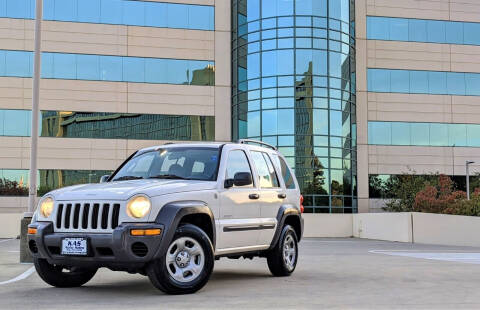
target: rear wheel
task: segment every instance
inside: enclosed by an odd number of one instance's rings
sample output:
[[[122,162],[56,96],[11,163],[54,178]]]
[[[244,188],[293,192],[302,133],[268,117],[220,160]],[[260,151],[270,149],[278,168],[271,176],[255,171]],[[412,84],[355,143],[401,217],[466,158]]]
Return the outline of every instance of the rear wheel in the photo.
[[[290,225],[286,225],[283,229],[280,237],[277,243],[273,249],[268,253],[267,257],[267,261],[269,269],[274,276],[289,276],[295,270],[298,258],[298,243],[296,234],[294,230]]]
[[[196,226],[190,224],[186,224],[178,228],[171,243],[170,244],[166,253],[161,258],[150,263],[147,269],[148,276],[153,285],[162,291],[169,294],[187,294],[196,292],[206,284],[213,270],[214,262],[214,255],[212,243],[204,231]]]
[[[65,268],[64,266],[55,265],[49,264],[47,260],[39,258],[34,258],[34,265],[37,272],[42,279],[44,281],[48,284],[57,287],[64,288],[73,287],[77,287],[81,286],[85,284],[93,278],[97,271],[97,269],[87,269],[76,267]]]

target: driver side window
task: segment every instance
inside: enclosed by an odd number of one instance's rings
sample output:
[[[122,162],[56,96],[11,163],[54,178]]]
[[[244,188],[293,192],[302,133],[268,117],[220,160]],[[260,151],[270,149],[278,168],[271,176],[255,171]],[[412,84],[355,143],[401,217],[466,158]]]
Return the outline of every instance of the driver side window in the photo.
[[[225,179],[233,179],[236,173],[243,172],[252,174],[249,162],[244,151],[240,150],[234,150],[229,153],[227,161],[227,165]],[[253,184],[252,184],[241,187],[253,187]]]

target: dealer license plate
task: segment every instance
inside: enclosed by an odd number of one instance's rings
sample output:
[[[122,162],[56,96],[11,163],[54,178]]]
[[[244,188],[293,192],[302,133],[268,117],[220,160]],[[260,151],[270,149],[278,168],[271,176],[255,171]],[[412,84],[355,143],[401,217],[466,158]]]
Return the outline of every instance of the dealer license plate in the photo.
[[[62,250],[61,254],[64,255],[78,255],[83,256],[87,255],[87,239],[85,238],[66,238],[62,239]]]

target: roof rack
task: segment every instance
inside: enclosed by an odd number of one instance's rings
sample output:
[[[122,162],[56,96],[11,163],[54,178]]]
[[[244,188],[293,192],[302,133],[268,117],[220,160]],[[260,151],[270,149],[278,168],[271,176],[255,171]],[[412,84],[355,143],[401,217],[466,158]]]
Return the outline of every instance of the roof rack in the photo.
[[[270,144],[260,141],[248,139],[240,139],[236,142],[242,144],[256,144],[270,148],[274,150],[276,150],[278,149],[274,146]]]

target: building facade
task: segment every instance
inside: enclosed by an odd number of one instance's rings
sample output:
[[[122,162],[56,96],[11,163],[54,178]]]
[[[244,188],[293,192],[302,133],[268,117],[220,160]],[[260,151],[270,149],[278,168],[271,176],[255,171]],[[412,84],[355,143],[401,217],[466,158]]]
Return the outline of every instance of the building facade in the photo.
[[[240,138],[259,139],[277,146],[294,168],[304,195],[307,212],[326,213],[376,212],[382,205],[376,186],[400,174],[414,172],[418,174],[444,173],[460,179],[465,177],[465,160],[480,161],[480,3],[475,0],[154,0],[44,0],[38,176],[39,195],[58,187],[98,180],[101,175],[107,174],[138,148],[173,141],[227,141]],[[34,0],[0,0],[0,213],[21,213],[27,204],[30,136]],[[471,173],[480,172],[479,165],[472,164]]]

